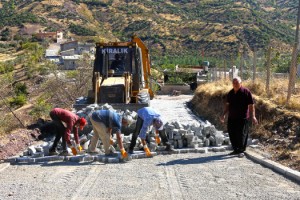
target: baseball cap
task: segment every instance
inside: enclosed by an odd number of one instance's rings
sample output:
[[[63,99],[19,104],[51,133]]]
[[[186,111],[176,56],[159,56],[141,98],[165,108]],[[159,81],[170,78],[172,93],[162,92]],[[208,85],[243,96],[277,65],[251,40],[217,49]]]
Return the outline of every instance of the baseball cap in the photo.
[[[163,123],[161,119],[159,118],[155,118],[153,121],[153,126],[159,131],[163,130]]]
[[[79,119],[79,122],[80,130],[84,130],[83,129],[87,122],[85,118],[83,117]]]

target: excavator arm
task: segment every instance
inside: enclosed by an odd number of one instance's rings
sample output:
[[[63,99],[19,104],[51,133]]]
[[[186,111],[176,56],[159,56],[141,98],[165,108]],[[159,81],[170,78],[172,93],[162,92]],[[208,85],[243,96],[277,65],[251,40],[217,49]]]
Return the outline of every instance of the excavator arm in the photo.
[[[137,45],[141,50],[142,59],[143,73],[145,84],[145,88],[147,88],[149,92],[150,98],[153,99],[154,95],[154,93],[151,87],[150,76],[151,78],[150,63],[149,51],[148,49],[144,43],[143,43],[141,39],[136,36],[133,36],[132,38],[132,42],[136,43]]]

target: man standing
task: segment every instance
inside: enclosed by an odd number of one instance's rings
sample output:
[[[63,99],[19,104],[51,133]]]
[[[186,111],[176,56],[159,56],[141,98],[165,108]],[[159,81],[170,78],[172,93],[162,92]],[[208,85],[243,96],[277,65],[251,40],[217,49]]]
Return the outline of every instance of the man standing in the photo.
[[[123,126],[127,126],[132,123],[132,119],[130,116],[126,116],[125,114],[121,117],[119,114],[113,111],[107,110],[98,110],[89,114],[89,117],[93,126],[94,134],[91,140],[89,147],[88,152],[93,153],[98,153],[97,149],[96,149],[98,142],[100,136],[100,138],[103,144],[105,152],[105,156],[110,154],[111,136],[112,133],[116,133],[117,137],[117,139],[121,154],[122,158],[124,159],[128,158],[128,155],[123,146],[123,144],[121,136],[121,123]]]
[[[70,155],[67,150],[66,143],[72,150],[73,155],[77,155],[77,151],[81,151],[82,149],[79,143],[78,128],[79,126],[82,131],[83,127],[87,124],[85,118],[81,118],[75,114],[70,111],[63,109],[59,108],[55,108],[51,110],[50,115],[51,118],[58,128],[55,139],[53,145],[49,151],[49,155],[53,155],[57,154],[56,149],[58,143],[61,138],[62,138],[62,144],[63,152],[59,155],[69,156],[71,156]],[[76,146],[73,146],[70,139],[70,135],[73,130]],[[64,126],[62,122],[64,122],[65,123],[67,127]]]
[[[135,130],[132,136],[131,145],[130,143],[129,151],[132,155],[135,146],[138,135],[141,138],[145,153],[149,158],[151,155],[149,148],[147,147],[146,140],[146,134],[149,126],[153,125],[156,130],[156,134],[158,133],[161,138],[163,143],[166,147],[165,151],[169,151],[173,149],[168,141],[164,128],[163,123],[161,119],[159,114],[153,109],[149,107],[145,107],[143,108],[142,108],[137,111],[138,117],[136,124]],[[160,142],[157,139],[158,143]]]
[[[234,155],[236,154],[240,157],[244,157],[244,152],[246,149],[247,142],[249,129],[249,121],[251,117],[253,123],[257,125],[257,120],[255,116],[255,112],[254,101],[250,90],[242,86],[241,82],[242,82],[240,77],[234,77],[232,83],[234,88],[228,92],[227,97],[223,114],[220,119],[222,123],[224,123],[226,114],[228,113],[228,118],[227,127],[230,139],[232,145],[233,151],[230,155]]]

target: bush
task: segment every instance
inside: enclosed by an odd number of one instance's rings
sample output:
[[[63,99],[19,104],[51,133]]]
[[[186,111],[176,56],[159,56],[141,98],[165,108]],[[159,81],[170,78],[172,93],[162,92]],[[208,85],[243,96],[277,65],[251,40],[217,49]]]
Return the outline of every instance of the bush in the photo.
[[[69,78],[76,78],[79,74],[80,73],[76,70],[70,70],[72,71],[67,71],[66,73],[66,77]]]
[[[71,32],[77,35],[82,36],[95,36],[97,33],[95,31],[91,30],[79,25],[71,24],[70,27],[69,26]]]
[[[30,112],[29,114],[35,118],[37,119],[42,117],[48,115],[49,111],[50,111],[52,106],[50,105],[52,104],[47,103],[45,99],[41,97],[37,100],[37,101],[33,108]]]
[[[0,74],[11,72],[14,70],[14,66],[12,62],[6,62],[4,63],[0,63]]]
[[[26,104],[27,100],[27,96],[24,94],[20,94],[16,96],[10,99],[9,98],[9,103],[11,107],[20,107]]]
[[[28,95],[27,88],[26,84],[24,83],[16,83],[15,88],[15,93],[18,95],[23,95],[27,96]]]

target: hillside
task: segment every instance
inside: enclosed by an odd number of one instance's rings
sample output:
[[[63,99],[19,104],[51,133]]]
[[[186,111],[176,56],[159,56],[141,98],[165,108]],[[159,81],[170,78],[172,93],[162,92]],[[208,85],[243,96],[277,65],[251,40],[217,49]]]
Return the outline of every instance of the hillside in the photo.
[[[128,0],[124,1],[114,0],[52,0],[38,1],[30,0],[26,1],[16,0],[1,3],[0,20],[1,42],[0,48],[9,47],[8,44],[40,30],[49,31],[63,30],[67,37],[82,40],[97,41],[101,40],[105,41],[128,40],[133,33],[139,35],[148,45],[154,56],[169,55],[199,55],[223,57],[236,56],[243,51],[248,53],[255,49],[264,49],[271,39],[277,42],[281,51],[290,50],[289,45],[293,40],[296,12],[288,8],[293,7],[293,1],[286,2],[279,0],[206,0],[202,1],[194,0],[169,0],[165,1],[159,0],[152,1],[148,0]]]

